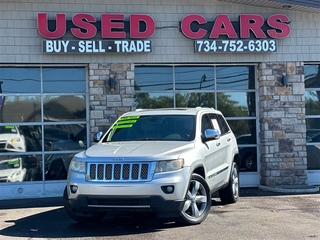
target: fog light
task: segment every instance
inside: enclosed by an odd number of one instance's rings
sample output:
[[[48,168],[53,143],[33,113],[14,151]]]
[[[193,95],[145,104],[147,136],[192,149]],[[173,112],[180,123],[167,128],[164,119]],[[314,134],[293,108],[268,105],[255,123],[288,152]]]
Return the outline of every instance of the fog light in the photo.
[[[71,185],[70,187],[71,193],[75,194],[77,192],[78,188],[79,187],[75,185]]]
[[[167,191],[170,193],[172,193],[174,189],[173,186],[167,186]]]
[[[174,186],[173,185],[169,185],[167,186],[162,186],[161,188],[164,193],[168,194],[172,194],[174,191]]]

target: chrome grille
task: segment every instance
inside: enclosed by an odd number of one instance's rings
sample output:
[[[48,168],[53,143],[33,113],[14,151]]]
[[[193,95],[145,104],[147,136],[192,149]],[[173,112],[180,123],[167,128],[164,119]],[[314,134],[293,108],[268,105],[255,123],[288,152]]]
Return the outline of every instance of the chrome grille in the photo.
[[[88,163],[87,170],[87,181],[100,181],[105,182],[110,181],[114,182],[123,181],[150,181],[152,177],[152,163],[115,163],[117,164],[109,163]]]

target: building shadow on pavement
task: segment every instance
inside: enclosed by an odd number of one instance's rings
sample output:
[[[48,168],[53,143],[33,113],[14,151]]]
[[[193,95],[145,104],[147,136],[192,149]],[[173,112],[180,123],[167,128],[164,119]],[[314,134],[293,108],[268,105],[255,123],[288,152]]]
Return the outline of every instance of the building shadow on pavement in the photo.
[[[0,204],[0,209],[8,209],[2,218],[4,225],[13,224],[0,230],[0,236],[10,237],[35,238],[86,238],[104,236],[104,237],[137,235],[137,234],[158,232],[166,229],[183,227],[172,219],[161,219],[151,213],[145,213],[111,212],[101,221],[97,223],[77,223],[68,217],[62,205],[62,198],[54,198],[50,199],[29,199],[10,201],[6,201],[6,204]],[[17,209],[21,209],[25,208],[29,216],[16,219],[15,214],[10,219],[10,212],[14,213]],[[211,212],[213,214],[215,206],[222,205],[220,201],[213,198]],[[35,207],[35,214],[30,215]],[[39,214],[39,207],[41,212]]]

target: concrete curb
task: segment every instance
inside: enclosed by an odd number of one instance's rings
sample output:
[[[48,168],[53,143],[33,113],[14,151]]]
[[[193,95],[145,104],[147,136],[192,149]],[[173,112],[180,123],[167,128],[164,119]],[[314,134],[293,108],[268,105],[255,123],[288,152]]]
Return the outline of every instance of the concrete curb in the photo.
[[[267,191],[282,193],[314,193],[319,192],[319,186],[300,185],[288,185],[270,186],[265,186],[261,185],[260,184],[259,189]]]

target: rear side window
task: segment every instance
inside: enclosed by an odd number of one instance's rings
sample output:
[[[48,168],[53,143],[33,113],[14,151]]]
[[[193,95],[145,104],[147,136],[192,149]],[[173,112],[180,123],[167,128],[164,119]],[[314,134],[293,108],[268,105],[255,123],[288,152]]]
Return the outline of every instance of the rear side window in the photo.
[[[222,115],[218,114],[210,114],[210,118],[213,125],[215,129],[219,131],[221,135],[223,135],[229,132],[230,130],[228,125],[226,121]]]
[[[225,119],[222,115],[217,114],[217,116],[216,114],[221,130],[221,134],[225,134],[231,131],[230,130],[230,129]]]
[[[218,130],[218,131],[221,135],[221,129],[219,125],[218,120],[215,114],[210,114],[210,119],[214,129],[217,130]]]

